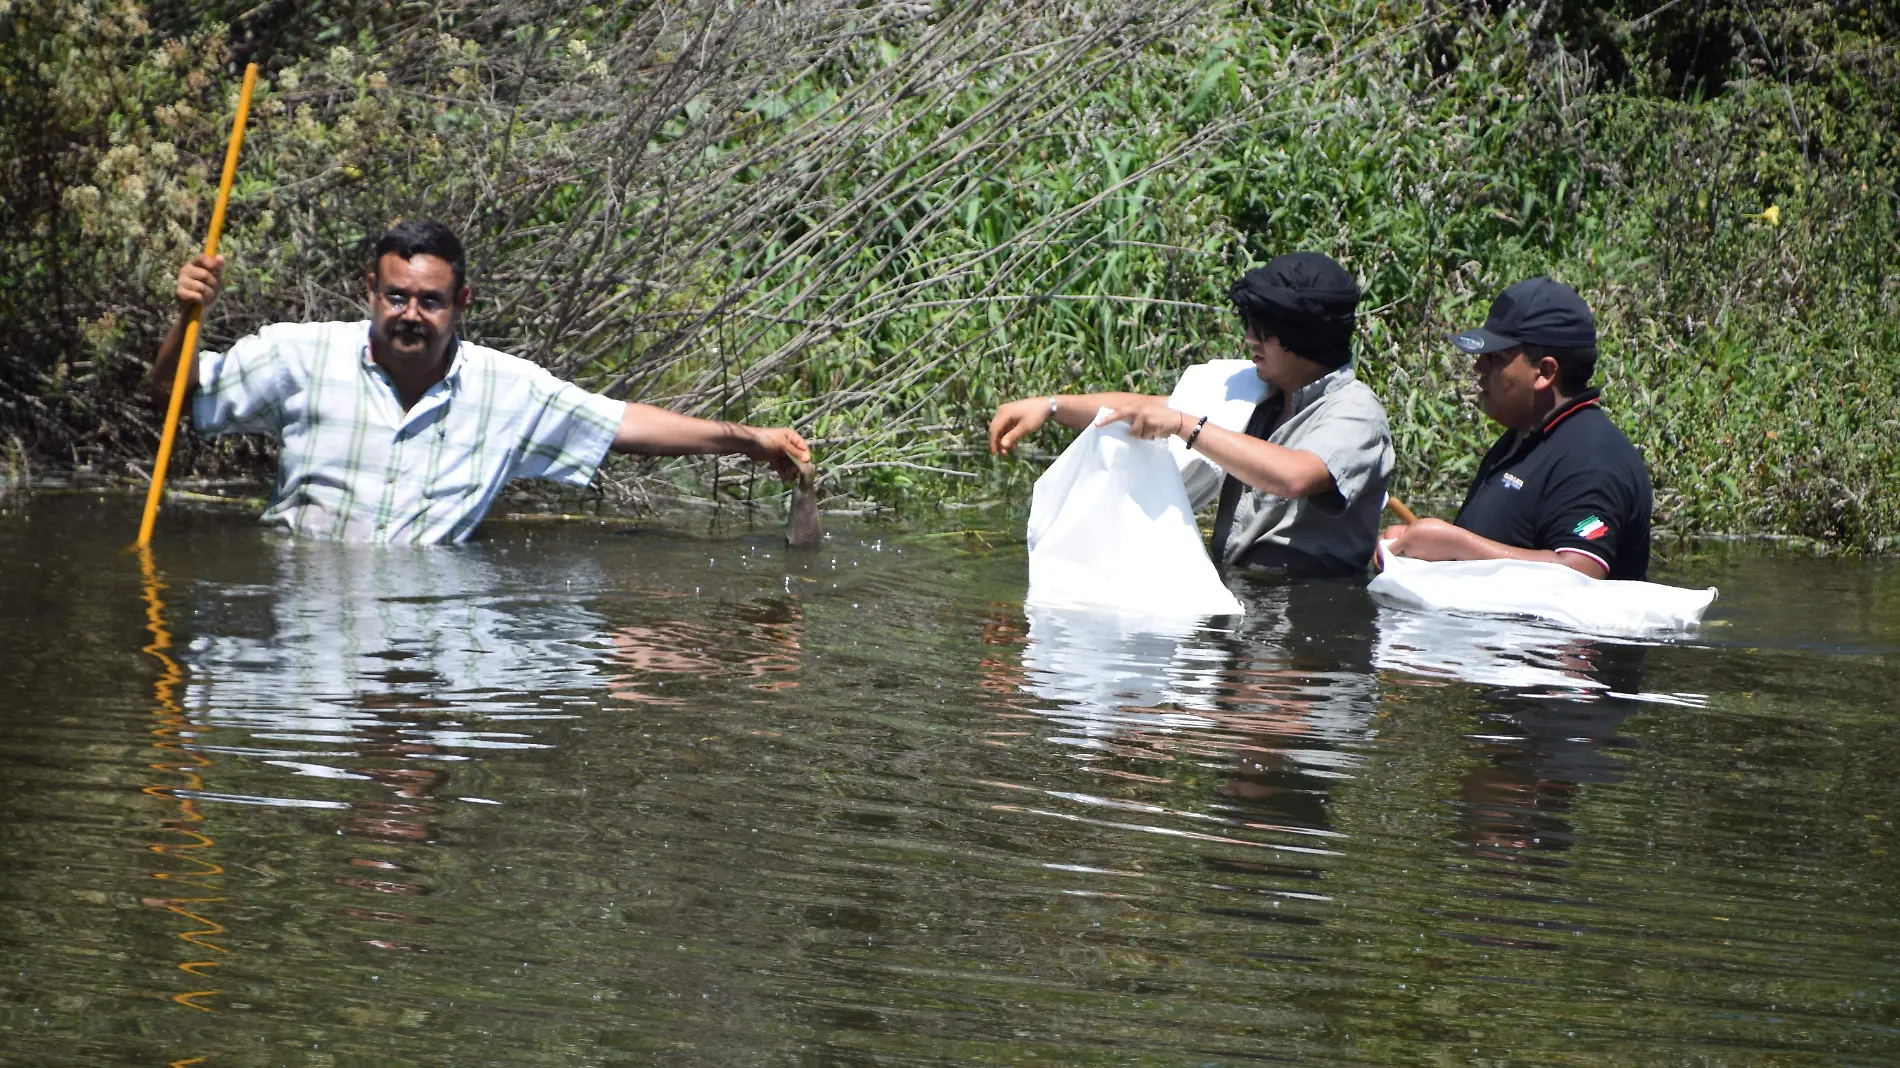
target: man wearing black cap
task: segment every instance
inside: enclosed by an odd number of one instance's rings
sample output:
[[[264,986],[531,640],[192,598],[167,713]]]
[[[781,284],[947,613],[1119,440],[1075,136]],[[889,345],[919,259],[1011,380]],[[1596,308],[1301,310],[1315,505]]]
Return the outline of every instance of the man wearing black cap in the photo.
[[[1596,364],[1596,334],[1592,313],[1574,289],[1542,276],[1510,285],[1493,303],[1484,327],[1453,335],[1454,344],[1475,356],[1480,399],[1487,415],[1507,429],[1483,459],[1455,522],[1430,519],[1388,529],[1389,552],[1425,560],[1515,559],[1559,562],[1594,578],[1644,580],[1648,564],[1652,492],[1644,461],[1633,445],[1600,409],[1597,389],[1588,386]]]
[[[1230,294],[1242,318],[1256,373],[1269,387],[1243,432],[1235,432],[1169,407],[1167,397],[1122,393],[1033,397],[1002,404],[988,428],[992,453],[1004,453],[1051,418],[1072,429],[1085,429],[1103,406],[1114,410],[1111,421],[1129,421],[1133,435],[1147,439],[1175,436],[1224,471],[1211,550],[1219,563],[1304,576],[1335,576],[1362,573],[1376,540],[1386,486],[1394,461],[1384,408],[1374,393],[1353,375],[1350,346],[1360,289],[1350,274],[1327,256],[1308,252],[1280,256],[1236,281]]]

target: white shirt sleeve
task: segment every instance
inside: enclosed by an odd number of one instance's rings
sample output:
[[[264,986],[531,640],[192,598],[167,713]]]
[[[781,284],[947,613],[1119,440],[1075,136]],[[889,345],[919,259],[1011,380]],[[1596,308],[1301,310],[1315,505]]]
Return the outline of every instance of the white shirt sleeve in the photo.
[[[509,473],[509,478],[537,478],[581,486],[588,484],[611,445],[626,409],[626,403],[584,390],[543,371],[533,381],[530,392],[534,410],[524,430],[517,454]]]
[[[284,403],[300,389],[302,377],[281,325],[267,327],[234,343],[226,353],[200,352],[197,356],[198,387],[191,410],[193,425],[200,434],[211,436],[232,433],[263,433],[282,438]]]

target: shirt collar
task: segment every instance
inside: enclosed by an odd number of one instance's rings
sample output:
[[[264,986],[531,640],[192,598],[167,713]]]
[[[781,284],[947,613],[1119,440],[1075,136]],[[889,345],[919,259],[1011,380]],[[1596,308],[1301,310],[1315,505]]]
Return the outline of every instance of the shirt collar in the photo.
[[[1601,391],[1597,388],[1591,387],[1570,398],[1550,414],[1538,430],[1539,436],[1548,436],[1558,424],[1580,410],[1598,405]]]
[[[461,373],[467,362],[464,358],[464,347],[457,334],[451,338],[449,353],[449,367],[441,381],[450,388],[459,388]],[[368,333],[369,324],[366,320],[364,338],[359,353],[359,361],[366,370],[373,370],[377,368],[372,353]]]
[[[1600,390],[1593,386],[1566,400],[1562,405],[1553,410],[1539,427],[1527,432],[1506,431],[1502,441],[1509,440],[1511,444],[1503,460],[1513,462],[1547,438],[1559,424],[1574,414],[1587,408],[1599,406]]]
[[[1346,364],[1294,391],[1287,399],[1287,416],[1291,417],[1320,399],[1355,380],[1355,375],[1351,364]]]
[[[448,353],[449,361],[449,366],[442,381],[452,388],[459,386],[459,382],[463,369],[467,362],[464,358],[464,347],[458,334],[451,337]]]

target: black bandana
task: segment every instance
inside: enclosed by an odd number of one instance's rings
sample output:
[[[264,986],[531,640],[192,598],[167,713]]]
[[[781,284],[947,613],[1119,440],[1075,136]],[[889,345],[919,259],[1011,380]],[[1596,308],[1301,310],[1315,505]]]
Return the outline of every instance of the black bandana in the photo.
[[[1230,298],[1258,337],[1276,336],[1285,349],[1329,368],[1344,366],[1350,359],[1356,307],[1362,294],[1354,278],[1330,257],[1314,252],[1299,252],[1276,257],[1265,266],[1247,272],[1231,289]]]

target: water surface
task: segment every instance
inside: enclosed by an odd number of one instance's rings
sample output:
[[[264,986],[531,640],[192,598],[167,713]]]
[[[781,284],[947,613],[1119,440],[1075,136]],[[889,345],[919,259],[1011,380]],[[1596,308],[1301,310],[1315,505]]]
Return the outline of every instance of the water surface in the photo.
[[[168,511],[148,573],[122,547],[136,527],[136,500],[44,495],[0,499],[0,1056],[7,1064],[1448,1064],[1891,1064],[1900,1058],[1900,878],[1896,878],[1900,566],[1715,546],[1667,547],[1657,579],[1723,588],[1711,626],[1694,641],[1644,646],[1376,609],[1356,584],[1242,585],[1246,619],[1182,634],[1134,633],[1096,617],[1024,612],[1021,546],[835,524],[821,553],[788,556],[778,533],[517,522],[459,549],[377,549],[283,541],[230,511]]]

